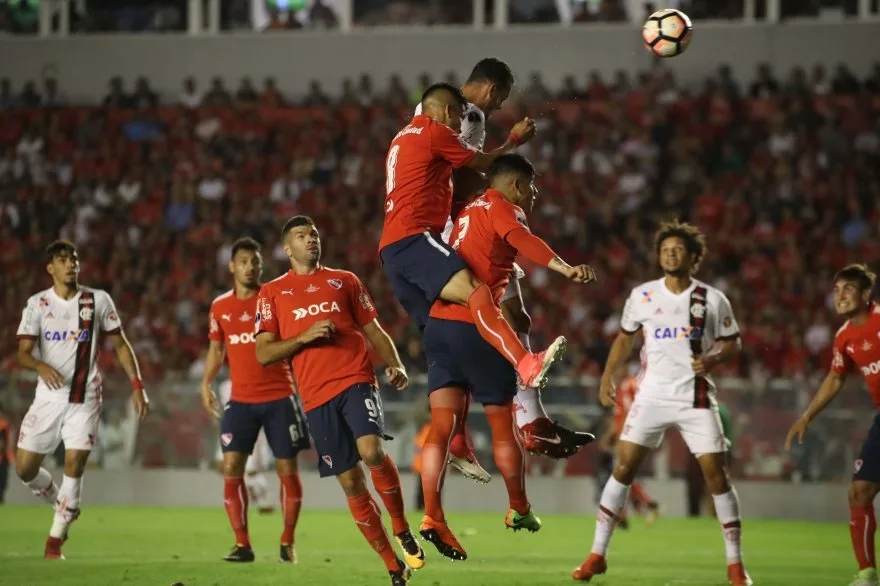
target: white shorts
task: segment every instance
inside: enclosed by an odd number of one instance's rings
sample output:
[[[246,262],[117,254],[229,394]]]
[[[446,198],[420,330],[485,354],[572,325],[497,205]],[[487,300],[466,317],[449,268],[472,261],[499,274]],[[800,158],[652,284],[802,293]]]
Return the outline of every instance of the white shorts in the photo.
[[[22,422],[17,445],[19,449],[45,455],[53,453],[62,440],[66,450],[76,450],[91,451],[96,444],[102,406],[98,402],[76,403],[51,402],[44,399],[35,399]]]
[[[264,430],[261,429],[255,442],[252,454],[247,459],[245,470],[246,474],[252,474],[269,470],[273,457]],[[223,462],[223,453],[219,442],[216,454],[216,462]]]
[[[631,407],[620,436],[620,440],[629,442],[655,449],[661,445],[666,429],[672,427],[677,428],[692,454],[698,457],[706,454],[727,452],[727,446],[720,418],[716,408],[695,408],[685,403],[665,402],[642,399],[637,395]]]
[[[519,282],[519,280],[525,277],[525,273],[521,267],[514,262],[513,268],[515,269],[511,279],[501,297],[500,302],[503,302],[509,299],[522,297]]]

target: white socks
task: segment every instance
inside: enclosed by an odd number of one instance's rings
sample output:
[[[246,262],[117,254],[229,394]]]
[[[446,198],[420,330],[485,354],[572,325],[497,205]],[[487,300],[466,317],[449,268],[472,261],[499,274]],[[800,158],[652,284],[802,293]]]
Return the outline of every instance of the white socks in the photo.
[[[58,487],[54,483],[51,475],[46,469],[41,467],[36,477],[30,481],[24,483],[33,493],[36,496],[48,504],[53,505],[55,504],[58,491]]]
[[[722,527],[728,565],[742,562],[741,539],[741,524],[738,495],[732,486],[728,492],[713,496],[717,517]]]
[[[513,399],[516,424],[519,428],[540,418],[547,418],[548,417],[541,401],[540,394],[537,389],[518,384],[518,388],[517,393]],[[527,351],[531,351],[528,334],[519,333],[518,336]]]
[[[68,525],[75,520],[79,513],[79,509],[82,487],[82,478],[74,478],[64,475],[62,485],[58,491],[56,509],[52,526],[50,530],[50,536],[55,538],[64,539]]]
[[[245,478],[245,484],[248,491],[251,502],[259,509],[273,508],[273,504],[269,496],[269,490],[268,481],[265,474],[261,472],[253,474],[247,474]]]
[[[617,517],[625,504],[628,492],[630,487],[621,483],[611,476],[603,489],[597,514],[596,526],[593,545],[590,552],[605,557],[615,527],[617,523]]]

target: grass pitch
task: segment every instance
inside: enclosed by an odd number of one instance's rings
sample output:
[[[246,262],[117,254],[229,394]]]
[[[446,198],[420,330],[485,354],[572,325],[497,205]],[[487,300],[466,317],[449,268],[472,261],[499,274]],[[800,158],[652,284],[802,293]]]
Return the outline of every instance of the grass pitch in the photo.
[[[64,548],[66,561],[48,562],[41,557],[52,514],[50,507],[6,507],[0,507],[0,586],[167,586],[179,582],[187,586],[304,585],[374,586],[390,583],[382,562],[362,538],[347,512],[303,511],[297,533],[298,566],[282,565],[276,561],[281,527],[280,514],[251,517],[251,538],[258,560],[253,564],[230,564],[220,561],[234,542],[223,510],[85,507]],[[592,540],[593,519],[573,516],[543,516],[544,527],[538,534],[513,533],[504,529],[502,510],[495,514],[450,513],[449,522],[470,555],[467,561],[453,563],[440,556],[430,544],[425,544],[428,565],[413,576],[412,586],[534,586],[572,584],[570,571],[586,557]],[[590,582],[598,586],[712,586],[725,584],[725,564],[722,538],[715,520],[660,519],[656,526],[647,529],[638,517],[631,519],[631,530],[616,532],[609,556],[609,573]],[[757,586],[820,585],[845,584],[854,572],[847,525],[744,520],[744,541],[747,566]],[[411,524],[416,528],[420,517],[411,515]]]

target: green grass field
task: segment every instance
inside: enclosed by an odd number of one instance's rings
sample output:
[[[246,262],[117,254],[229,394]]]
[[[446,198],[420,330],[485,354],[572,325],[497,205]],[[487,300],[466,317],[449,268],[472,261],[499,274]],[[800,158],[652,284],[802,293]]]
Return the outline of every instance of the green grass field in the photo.
[[[0,507],[0,583],[4,586],[148,586],[168,586],[178,581],[188,586],[231,586],[284,584],[365,586],[388,584],[388,578],[380,559],[369,549],[346,512],[303,511],[297,535],[298,566],[287,566],[276,562],[280,515],[252,516],[251,535],[258,562],[236,566],[219,561],[233,543],[224,510],[88,507],[73,528],[65,549],[66,561],[48,562],[41,557],[52,514],[49,507]],[[571,516],[543,516],[544,526],[539,534],[513,533],[504,529],[502,513],[494,514],[452,513],[448,519],[469,553],[469,561],[452,563],[440,557],[430,544],[426,544],[427,566],[415,574],[410,584],[470,586],[536,586],[572,583],[569,572],[584,559],[592,539],[593,519]],[[590,583],[602,586],[724,585],[725,569],[722,539],[715,520],[661,519],[654,528],[645,528],[640,518],[634,518],[630,530],[617,532],[609,557],[610,573]],[[746,520],[744,527],[746,561],[757,586],[845,584],[854,571],[846,524],[817,524]]]

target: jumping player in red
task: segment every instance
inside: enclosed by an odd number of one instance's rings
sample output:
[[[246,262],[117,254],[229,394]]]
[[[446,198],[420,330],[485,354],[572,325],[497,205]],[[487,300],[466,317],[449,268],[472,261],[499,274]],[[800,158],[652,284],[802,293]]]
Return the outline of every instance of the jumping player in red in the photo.
[[[424,92],[421,103],[423,113],[414,117],[409,125],[399,132],[391,144],[386,161],[386,177],[385,222],[379,245],[380,257],[396,297],[420,328],[425,326],[432,303],[438,299],[467,307],[481,336],[514,366],[523,383],[532,387],[543,387],[549,367],[564,353],[566,340],[559,336],[546,351],[535,354],[528,352],[502,315],[497,300],[488,286],[478,280],[452,248],[441,240],[441,233],[450,215],[452,200],[452,169],[466,166],[480,171],[485,170],[498,158],[534,135],[534,122],[526,119],[515,125],[504,145],[490,153],[484,153],[467,144],[458,134],[467,102],[459,89],[447,84],[435,84]]]
[[[463,417],[468,392],[483,405],[492,431],[495,462],[504,479],[511,506],[504,523],[511,529],[537,531],[542,524],[530,507],[525,491],[523,451],[514,433],[513,398],[517,391],[517,374],[511,364],[483,339],[468,308],[438,299],[432,307],[424,332],[431,410],[431,428],[422,452],[422,479],[426,514],[419,529],[423,537],[435,544],[441,554],[452,559],[467,559],[467,554],[446,523],[441,503],[441,494],[450,443],[457,421]],[[501,297],[514,271],[514,259],[520,254],[579,283],[595,281],[593,270],[587,265],[570,266],[528,229],[524,210],[531,209],[537,190],[534,184],[535,171],[531,163],[522,155],[508,154],[495,159],[488,172],[490,189],[465,208],[457,220],[451,236],[452,247],[485,285],[495,301]]]
[[[812,401],[798,421],[790,428],[785,441],[785,449],[789,450],[795,437],[801,444],[811,421],[828,406],[841,390],[848,375],[852,372],[860,370],[875,404],[880,410],[880,304],[870,300],[877,276],[863,264],[852,264],[839,271],[834,278],[834,300],[837,313],[848,319],[835,336],[831,368]],[[850,586],[877,586],[879,582],[876,568],[875,543],[876,520],[873,502],[880,489],[880,413],[876,415],[855,465],[849,493],[850,531],[853,550],[859,566],[859,572]]]
[[[281,362],[263,368],[257,360],[254,349],[255,337],[253,332],[263,264],[259,243],[250,238],[242,238],[233,244],[229,270],[234,280],[234,288],[213,300],[210,311],[209,344],[201,391],[202,403],[207,412],[221,420],[220,440],[223,453],[224,503],[237,543],[224,559],[230,562],[253,562],[255,558],[250,542],[247,522],[248,492],[244,478],[246,465],[262,428],[274,456],[281,487],[281,501],[284,526],[280,541],[280,562],[295,563],[294,532],[301,508],[302,488],[296,458],[298,453],[310,447],[304,416],[295,393],[289,365]],[[232,386],[230,400],[221,409],[213,389],[213,382],[228,353]]]
[[[597,496],[600,495],[613,470],[616,450],[625,422],[635,398],[638,387],[638,379],[632,376],[621,377],[615,397],[615,403],[605,431],[596,443],[599,450],[599,464],[596,478],[597,482]],[[629,498],[630,503],[636,512],[640,512],[644,509],[646,513],[646,521],[649,526],[656,522],[659,511],[659,505],[638,481],[633,481],[630,487]],[[618,527],[622,529],[628,529],[628,520],[625,506],[618,516]]]
[[[261,288],[256,319],[256,356],[263,366],[290,359],[310,431],[319,457],[318,465],[321,477],[336,476],[346,495],[351,513],[360,531],[386,564],[393,585],[406,585],[412,570],[424,567],[424,555],[410,529],[406,518],[397,467],[384,450],[383,411],[377,383],[367,351],[365,336],[387,365],[386,372],[389,382],[401,390],[407,387],[408,379],[393,342],[380,325],[370,296],[361,282],[353,273],[324,267],[320,264],[321,248],[319,233],[311,218],[297,215],[286,223],[282,232],[282,241],[292,269]],[[393,530],[407,563],[398,558],[383,527],[380,511],[368,490],[364,473],[359,463],[361,459],[368,465],[374,486],[391,517]]]

